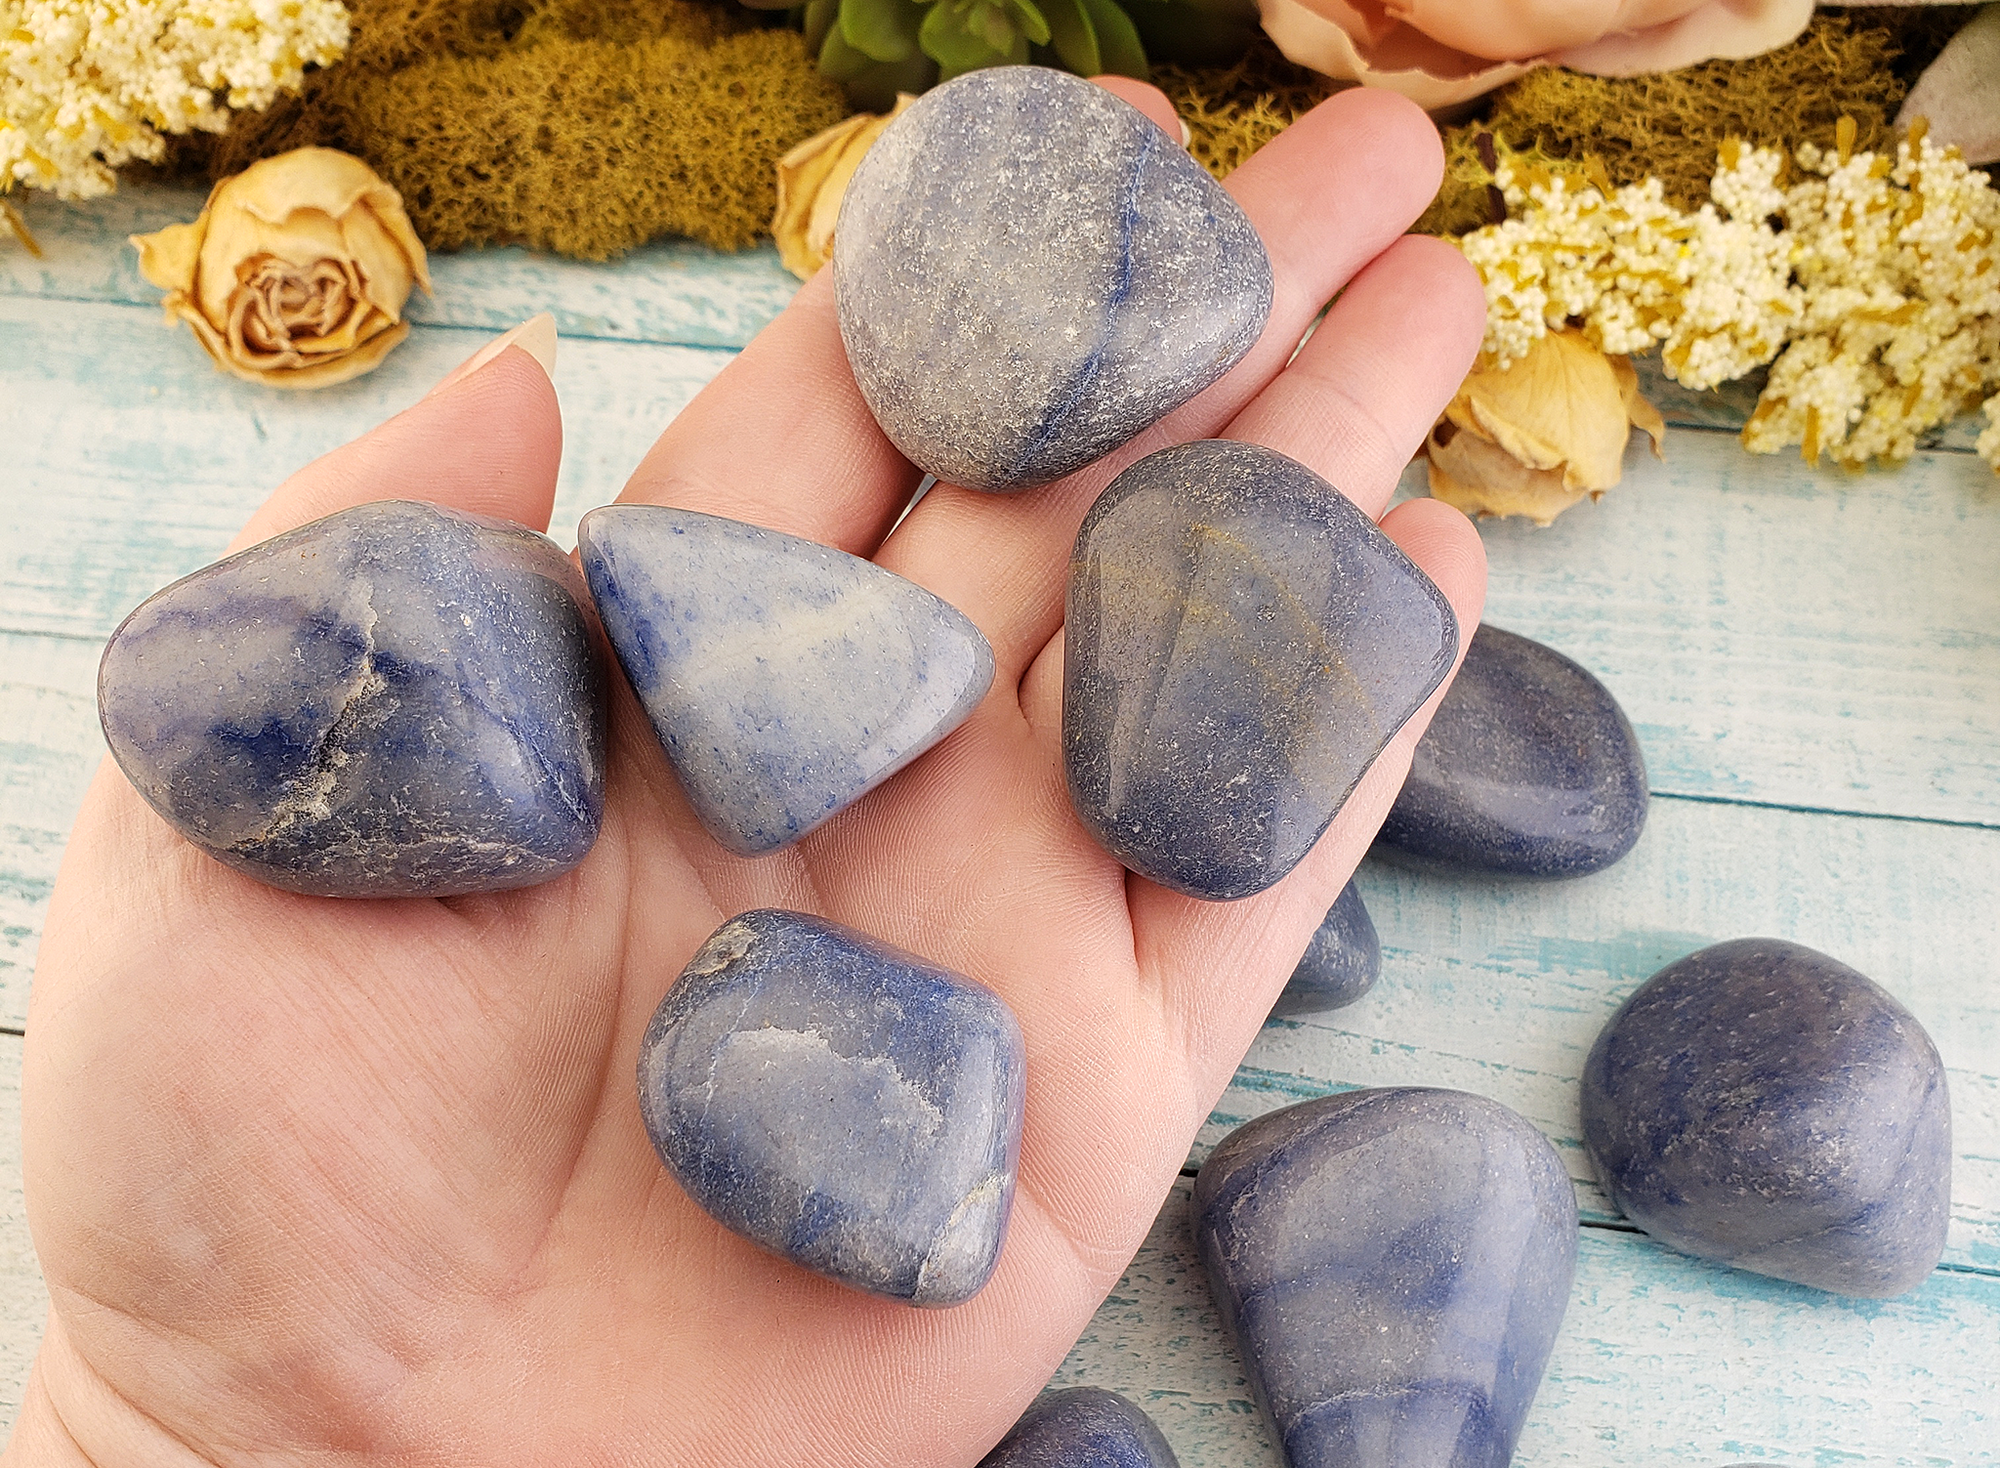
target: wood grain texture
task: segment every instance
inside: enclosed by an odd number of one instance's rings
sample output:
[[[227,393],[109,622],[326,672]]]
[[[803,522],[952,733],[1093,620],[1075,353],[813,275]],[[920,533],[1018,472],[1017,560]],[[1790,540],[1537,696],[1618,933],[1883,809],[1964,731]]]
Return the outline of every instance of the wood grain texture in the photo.
[[[1838,1465],[1988,1465],[2000,1460],[1992,1409],[2000,1374],[2000,1279],[1984,1273],[1939,1271],[1920,1290],[1893,1302],[1852,1301],[1691,1260],[1630,1232],[1585,1228],[1569,1308],[1514,1461],[1517,1468],[1606,1468],[1610,1465],[1719,1465],[1747,1462],[1834,1468]],[[1095,1385],[1123,1392],[1155,1417],[1185,1468],[1280,1468],[1281,1460],[1253,1403],[1242,1364],[1210,1299],[1188,1229],[1189,1179],[1176,1183],[1145,1243],[1055,1377],[1054,1386]]]

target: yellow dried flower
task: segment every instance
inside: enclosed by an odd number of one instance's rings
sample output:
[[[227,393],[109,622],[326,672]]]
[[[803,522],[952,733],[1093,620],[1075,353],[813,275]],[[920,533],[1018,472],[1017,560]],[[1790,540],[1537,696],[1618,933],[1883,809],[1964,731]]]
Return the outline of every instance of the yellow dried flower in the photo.
[[[1668,376],[1698,390],[1738,377],[1776,356],[1801,310],[1800,294],[1790,283],[1792,242],[1765,221],[1783,200],[1774,183],[1784,161],[1776,151],[1728,147],[1711,186],[1712,203],[1689,215],[1666,201],[1658,178],[1611,191],[1601,170],[1557,171],[1503,158],[1496,175],[1512,217],[1465,235],[1456,243],[1482,275],[1489,303],[1485,353],[1502,368],[1525,354],[1545,334],[1577,322],[1590,343],[1609,355],[1634,354],[1659,345]]]
[[[291,388],[317,387],[345,381],[373,369],[410,330],[401,311],[414,284],[430,290],[425,252],[410,226],[399,195],[360,160],[332,149],[303,148],[262,161],[215,186],[199,219],[133,238],[145,278],[169,292],[163,303],[170,319],[186,320],[217,365],[246,380]]]
[[[305,67],[335,62],[349,43],[349,16],[335,0],[0,0],[0,194],[19,183],[73,198],[103,194],[113,187],[112,169],[129,160],[157,160],[165,149],[162,134],[224,130],[231,108],[264,109],[280,92],[300,89]]]
[[[1908,458],[1924,432],[1980,404],[2000,387],[2000,195],[1952,149],[1935,146],[1918,124],[1891,156],[1853,151],[1850,133],[1831,151],[1802,146],[1797,160],[1810,177],[1785,193],[1782,209],[1794,247],[1803,309],[1783,355],[1775,363],[1742,440],[1754,452],[1772,452],[1796,443],[1810,462],[1825,457],[1849,467]]]
[[[865,154],[888,126],[916,100],[911,94],[899,93],[892,111],[885,115],[855,114],[799,144],[786,153],[777,163],[777,204],[771,227],[785,267],[804,281],[830,260],[839,208],[849,181]]]
[[[1989,423],[1976,440],[1974,452],[1995,468],[1996,473],[2000,473],[2000,393],[1985,401],[1984,411]]]
[[[1624,449],[1632,426],[1646,430],[1658,455],[1665,431],[1664,419],[1638,391],[1636,374],[1625,356],[1607,357],[1575,330],[1544,334],[1508,366],[1483,365],[1467,377],[1426,444],[1430,494],[1470,515],[1524,515],[1545,526],[1588,493],[1594,498],[1620,481]]]

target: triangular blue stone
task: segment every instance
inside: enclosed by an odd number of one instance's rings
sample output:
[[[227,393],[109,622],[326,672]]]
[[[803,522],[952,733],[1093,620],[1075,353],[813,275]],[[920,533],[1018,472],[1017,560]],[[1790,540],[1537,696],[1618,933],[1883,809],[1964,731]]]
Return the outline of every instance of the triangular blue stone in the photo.
[[[765,853],[796,841],[941,740],[970,714],[990,686],[994,665],[990,646],[969,618],[928,591],[864,560],[814,542],[729,519],[666,507],[612,506],[587,514],[578,530],[583,569],[612,645],[664,746],[697,815],[720,842],[743,854]]]

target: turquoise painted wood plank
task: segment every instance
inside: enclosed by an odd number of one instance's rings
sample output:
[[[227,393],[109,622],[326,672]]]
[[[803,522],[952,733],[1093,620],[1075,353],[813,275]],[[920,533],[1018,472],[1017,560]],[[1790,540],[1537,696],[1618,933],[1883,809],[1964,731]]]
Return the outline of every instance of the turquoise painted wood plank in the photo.
[[[10,454],[0,480],[0,629],[103,638],[146,594],[217,557],[254,507],[289,473],[407,406],[486,339],[483,333],[422,327],[380,370],[355,382],[312,394],[282,394],[217,373],[186,331],[166,331],[155,313],[138,308],[0,298],[0,335],[35,374],[12,374],[0,413]],[[731,358],[723,351],[573,339],[559,347],[556,385],[568,415],[554,532],[568,545],[581,512],[615,497],[629,472],[674,414]],[[421,482],[384,488],[422,495]]]
[[[1575,1288],[1549,1367],[1514,1459],[1516,1468],[1601,1468],[1616,1464],[1714,1467],[1743,1462],[1834,1468],[1838,1465],[1992,1465],[2000,1451],[2000,1277],[1939,1270],[1919,1291],[1894,1302],[1849,1301],[1681,1257],[1633,1234],[1587,1227],[1582,1234]],[[1124,1392],[1156,1418],[1185,1468],[1279,1468],[1280,1460],[1251,1400],[1241,1364],[1213,1306],[1188,1233],[1188,1180],[1176,1183],[1145,1243],[1054,1378],[1054,1386],[1097,1385]]]
[[[1953,1212],[1947,1259],[2000,1273],[2000,958],[1993,949],[1993,915],[2000,910],[2000,831],[1917,822],[1829,816],[1668,799],[1656,801],[1640,843],[1623,862],[1590,878],[1547,884],[1443,876],[1365,862],[1358,880],[1384,945],[1383,977],[1356,1005],[1314,1019],[1268,1022],[1196,1143],[1195,1164],[1239,1122],[1310,1095],[1353,1086],[1431,1084],[1467,1090],[1502,1101],[1539,1125],[1563,1154],[1587,1218],[1615,1219],[1581,1148],[1577,1082],[1588,1050],[1615,1007],[1652,972],[1698,947],[1738,936],[1779,936],[1827,952],[1870,976],[1906,1004],[1936,1041],[1947,1068],[1954,1128]]]
[[[726,255],[684,240],[663,240],[598,266],[512,248],[432,256],[434,296],[414,298],[412,320],[499,331],[541,310],[551,310],[563,333],[684,345],[741,347],[788,302],[798,285],[769,244]],[[161,293],[139,276],[128,236],[197,217],[203,201],[202,190],[130,183],[108,198],[67,205],[43,195],[29,195],[22,203],[47,252],[42,260],[0,244],[0,295],[152,305]],[[1746,420],[1761,388],[1762,372],[1712,392],[1692,392],[1666,378],[1655,354],[1636,359],[1645,392],[1672,424],[1737,429]],[[1969,451],[1985,420],[1970,415],[1925,436],[1924,446]]]
[[[0,1024],[19,1027],[25,1023],[30,980],[49,895],[74,816],[104,750],[94,702],[98,645],[78,640],[0,633]]]
[[[1857,477],[1783,456],[1747,456],[1728,434],[1675,431],[1660,462],[1634,441],[1621,483],[1597,503],[1583,502],[1543,529],[1522,520],[1481,521],[1491,569],[1486,620],[1550,643],[1599,674],[1619,699],[1640,734],[1654,791],[1696,797],[2000,825],[2000,477],[1971,455],[1922,452],[1897,473]],[[1405,474],[1405,492],[1421,493],[1422,465]]]
[[[430,256],[433,295],[415,294],[408,309],[412,321],[498,332],[542,310],[552,311],[564,335],[683,345],[740,348],[788,302],[799,285],[768,243],[736,254],[721,254],[687,240],[665,240],[640,248],[613,264],[595,265],[512,248]],[[127,237],[198,217],[204,197],[202,190],[129,184],[107,198],[69,205],[34,193],[20,201],[45,253],[39,260],[7,242],[0,242],[0,295],[67,301],[156,306],[163,293],[141,277]]]
[[[2000,824],[2000,481],[1968,455],[1925,454],[1899,474],[1861,483],[1787,459],[1753,460],[1715,433],[1678,433],[1664,464],[1635,449],[1625,483],[1596,505],[1581,505],[1543,531],[1519,522],[1488,522],[1491,620],[1558,646],[1604,677],[1638,725],[1657,791],[1685,795]],[[412,401],[481,338],[467,332],[423,328],[377,374],[322,394],[282,395],[214,373],[186,333],[168,333],[143,309],[0,298],[0,321],[42,374],[19,384],[4,409],[16,455],[0,505],[0,628],[104,637],[145,594],[213,558],[267,488],[298,466]],[[720,351],[573,340],[562,347],[557,372],[568,425],[556,530],[563,539],[583,508],[612,498],[659,429],[728,358]]]

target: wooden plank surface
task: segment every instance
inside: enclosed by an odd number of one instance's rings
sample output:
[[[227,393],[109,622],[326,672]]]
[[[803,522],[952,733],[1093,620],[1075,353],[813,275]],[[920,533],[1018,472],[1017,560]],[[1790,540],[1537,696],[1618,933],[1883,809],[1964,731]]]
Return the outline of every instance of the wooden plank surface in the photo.
[[[1663,465],[1633,449],[1626,484],[1547,529],[1488,524],[1492,620],[1558,645],[1604,677],[1636,721],[1659,799],[1641,846],[1613,872],[1554,887],[1449,879],[1367,864],[1360,880],[1386,944],[1383,984],[1359,1006],[1312,1022],[1268,1025],[1194,1151],[1197,1160],[1230,1123],[1303,1096],[1366,1083],[1454,1084],[1497,1097],[1537,1122],[1566,1156],[1587,1218],[1578,1288],[1519,1463],[2000,1463],[2000,970],[1990,952],[2000,868],[2000,481],[1965,452],[1962,425],[1900,472],[1856,477],[1744,454],[1730,433],[1744,397],[1661,393],[1676,432]],[[372,377],[319,394],[280,395],[215,374],[184,331],[165,331],[122,237],[192,214],[199,196],[136,189],[83,209],[33,202],[49,258],[0,254],[0,668],[0,1025],[20,1025],[35,939],[69,819],[101,751],[92,688],[99,643],[139,598],[214,557],[271,483],[412,400],[491,332],[549,307],[566,333],[556,375],[567,427],[555,533],[566,542],[581,511],[611,498],[654,435],[794,289],[767,251],[727,258],[671,243],[600,268],[499,251],[438,259],[436,299],[416,304],[413,337]],[[1686,1261],[1615,1227],[1575,1142],[1575,1072],[1602,1018],[1654,968],[1705,942],[1756,932],[1788,937],[1834,952],[1897,992],[1934,1033],[1951,1071],[1956,1154],[1948,1267],[1906,1301],[1860,1305]],[[1120,1386],[1154,1410],[1190,1468],[1274,1462],[1185,1246],[1184,1183],[1059,1377]],[[15,1120],[0,1119],[0,1417],[11,1419],[43,1309],[19,1208]],[[0,1038],[0,1108],[17,1105],[18,1040]]]

